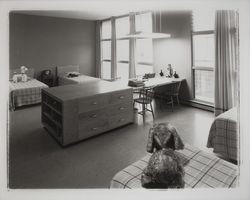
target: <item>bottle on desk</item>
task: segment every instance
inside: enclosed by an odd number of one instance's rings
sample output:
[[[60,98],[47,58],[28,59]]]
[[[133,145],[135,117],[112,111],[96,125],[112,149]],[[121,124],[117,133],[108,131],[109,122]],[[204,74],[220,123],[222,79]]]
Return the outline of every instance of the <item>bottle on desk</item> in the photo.
[[[179,78],[179,76],[176,72],[175,70],[173,77],[174,75],[174,78]]]
[[[161,77],[165,75],[164,74],[161,69],[161,72],[159,74]]]

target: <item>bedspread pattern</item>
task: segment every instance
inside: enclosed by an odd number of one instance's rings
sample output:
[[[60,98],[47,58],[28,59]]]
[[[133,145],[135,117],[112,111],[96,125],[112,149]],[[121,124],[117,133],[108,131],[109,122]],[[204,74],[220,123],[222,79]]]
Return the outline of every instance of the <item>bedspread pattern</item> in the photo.
[[[15,83],[11,81],[10,80],[9,89],[9,103],[10,108],[14,110],[16,107],[26,105],[38,103],[42,102],[41,101],[41,90],[42,88],[46,88],[49,87],[45,84],[35,79],[31,79],[26,82],[21,82]]]
[[[235,107],[216,117],[210,128],[208,140],[207,145],[208,148],[214,148],[214,153],[217,153],[221,155],[225,158],[230,159],[237,160],[238,150],[238,144],[237,123],[237,110]]]
[[[179,153],[187,159],[187,163],[184,167],[185,171],[184,179],[185,183],[185,188],[225,188],[236,187],[238,178],[238,169],[237,165],[230,163],[219,158],[212,154],[207,153],[191,146],[186,143],[184,150],[178,150]],[[130,188],[128,189],[137,188],[142,188],[141,183],[141,175],[143,170],[147,165],[150,155],[148,153],[145,157],[122,170],[115,175],[111,181],[110,188]]]

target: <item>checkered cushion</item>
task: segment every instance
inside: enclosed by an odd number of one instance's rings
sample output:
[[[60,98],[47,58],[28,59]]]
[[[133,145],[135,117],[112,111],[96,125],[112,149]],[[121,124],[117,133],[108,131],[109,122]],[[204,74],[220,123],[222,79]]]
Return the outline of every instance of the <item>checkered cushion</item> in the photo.
[[[211,154],[205,152],[186,144],[184,150],[178,150],[181,156],[186,159],[186,163],[184,166],[185,174],[184,178],[185,184],[185,188],[223,188],[236,187],[237,183],[238,170],[238,166],[223,160]],[[111,181],[110,188],[142,188],[141,183],[141,175],[144,168],[146,167],[151,154],[147,154],[145,157],[122,170],[115,175]]]

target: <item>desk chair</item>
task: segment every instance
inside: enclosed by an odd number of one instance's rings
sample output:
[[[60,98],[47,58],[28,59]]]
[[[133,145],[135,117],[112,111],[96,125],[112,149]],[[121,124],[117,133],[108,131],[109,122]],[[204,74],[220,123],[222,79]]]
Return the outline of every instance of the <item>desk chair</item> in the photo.
[[[168,99],[167,104],[171,104],[172,110],[173,113],[174,103],[174,99],[175,97],[179,106],[179,91],[181,83],[181,81],[177,81],[179,82],[174,82],[168,85],[167,88],[162,95],[163,100]]]
[[[137,113],[140,114],[144,117],[144,116],[146,112],[147,111],[151,112],[154,120],[154,117],[155,119],[152,105],[152,102],[154,94],[153,89],[149,87],[142,87],[144,88],[140,89],[139,97],[134,99],[134,104],[137,103],[142,105],[142,110]],[[147,105],[150,105],[150,109],[148,109]]]

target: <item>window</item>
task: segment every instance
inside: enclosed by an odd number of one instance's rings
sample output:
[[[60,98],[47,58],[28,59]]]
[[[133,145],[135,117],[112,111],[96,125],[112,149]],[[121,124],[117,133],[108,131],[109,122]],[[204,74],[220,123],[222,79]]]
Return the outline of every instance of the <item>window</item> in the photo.
[[[145,74],[146,73],[152,73],[153,71],[153,46],[152,39],[148,38],[149,39],[137,39],[136,42],[136,60],[137,62],[135,71],[137,76],[141,76]],[[148,33],[152,32],[152,13],[146,12],[148,13],[144,13],[136,15],[135,20],[135,26],[136,32],[144,32]]]
[[[134,25],[130,24],[130,16],[115,17],[114,20],[116,21],[106,20],[102,22],[101,35],[101,72],[101,78],[111,80],[112,77],[123,79],[128,79],[130,74],[130,69],[129,65],[130,61],[130,39],[128,36],[131,27],[137,31],[152,32],[152,14],[148,12],[147,13],[135,14],[135,21]],[[136,47],[135,51],[136,63],[135,69],[136,75],[142,76],[146,73],[153,73],[153,58],[152,43],[152,39],[135,39]],[[116,52],[113,55],[112,48],[115,45]],[[115,29],[115,36],[111,34],[114,27]],[[111,63],[114,64],[114,70],[112,71],[111,67]],[[115,72],[117,74],[111,74]]]
[[[111,20],[107,20],[109,21],[104,21],[102,22],[101,35],[102,36],[101,39],[101,76],[103,79],[107,79],[110,80],[111,78]]]
[[[116,21],[116,35],[117,41],[116,39],[116,43],[117,67],[117,73],[116,77],[120,79],[128,79],[129,77],[129,40],[127,36],[129,33],[130,24],[129,21],[129,16],[127,16],[125,17],[117,18]]]
[[[215,45],[214,36],[214,17],[215,15],[213,11],[207,11],[209,12],[204,11],[200,12],[195,11],[193,14],[193,21],[192,44],[192,53],[193,57],[192,60],[192,64],[194,91],[194,96],[195,100],[202,101],[213,104],[214,102],[214,72],[215,60],[214,56],[215,54],[215,50],[214,43]]]
[[[147,12],[145,13],[139,14],[135,16],[135,28],[136,32],[144,32],[151,33],[152,31],[153,24],[152,23],[152,14],[151,12]]]

